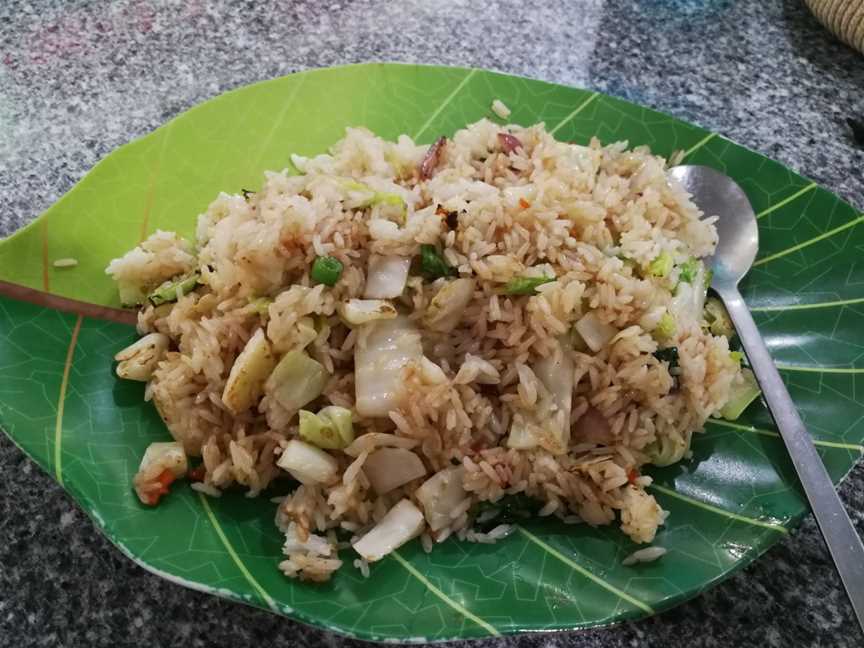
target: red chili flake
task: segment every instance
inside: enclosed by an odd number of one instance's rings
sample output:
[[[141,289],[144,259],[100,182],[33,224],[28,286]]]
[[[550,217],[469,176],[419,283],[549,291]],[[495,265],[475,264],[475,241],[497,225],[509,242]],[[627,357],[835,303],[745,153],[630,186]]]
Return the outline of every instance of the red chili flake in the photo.
[[[518,149],[523,147],[521,141],[516,137],[508,133],[498,133],[498,138],[503,152],[509,154],[514,152]]]
[[[206,467],[202,464],[188,472],[188,480],[195,482],[199,482],[204,480],[206,472]]]
[[[525,198],[520,198],[519,200],[519,204],[523,209],[527,209],[531,207],[531,203],[524,199]]]
[[[632,468],[628,473],[627,477],[630,484],[635,484],[636,479],[639,478],[640,474],[636,468]]]

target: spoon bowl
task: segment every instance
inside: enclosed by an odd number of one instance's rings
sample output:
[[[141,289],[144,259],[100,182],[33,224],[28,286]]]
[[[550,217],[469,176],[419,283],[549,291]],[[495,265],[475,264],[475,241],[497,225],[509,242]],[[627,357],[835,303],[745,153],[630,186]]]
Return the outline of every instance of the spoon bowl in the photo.
[[[735,285],[744,277],[751,267],[758,251],[758,228],[755,214],[747,196],[736,182],[724,174],[710,167],[698,165],[680,165],[670,169],[669,176],[681,184],[684,189],[693,196],[698,207],[708,216],[717,216],[718,243],[714,254],[705,261],[713,271],[713,282]]]

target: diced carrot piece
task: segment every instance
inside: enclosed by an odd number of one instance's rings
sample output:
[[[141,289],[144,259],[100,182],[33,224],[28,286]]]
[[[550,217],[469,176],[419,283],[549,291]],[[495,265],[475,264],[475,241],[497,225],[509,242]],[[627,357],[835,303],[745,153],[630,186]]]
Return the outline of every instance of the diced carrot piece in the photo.
[[[167,493],[167,487],[176,479],[172,471],[168,469],[164,469],[157,478],[157,481],[165,488]]]

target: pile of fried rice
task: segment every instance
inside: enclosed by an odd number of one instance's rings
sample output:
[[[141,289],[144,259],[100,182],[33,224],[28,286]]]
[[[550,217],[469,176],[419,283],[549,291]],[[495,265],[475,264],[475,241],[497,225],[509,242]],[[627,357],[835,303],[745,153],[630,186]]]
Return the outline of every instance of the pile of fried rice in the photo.
[[[119,376],[147,382],[145,395],[157,408],[174,440],[150,445],[133,484],[143,504],[156,504],[178,477],[210,497],[236,486],[257,497],[277,480],[292,480],[299,485],[279,502],[275,521],[286,537],[281,570],[289,576],[322,582],[347,560],[362,569],[417,536],[428,550],[452,535],[468,541],[493,542],[514,529],[500,514],[511,495],[536,502],[535,513],[593,525],[617,524],[635,543],[651,543],[666,515],[650,493],[646,465],[668,465],[688,456],[691,435],[722,410],[745,377],[725,335],[715,335],[703,310],[710,277],[701,259],[712,253],[718,237],[713,223],[667,175],[667,161],[642,146],[628,151],[627,143],[581,145],[556,141],[541,124],[525,127],[481,121],[429,146],[404,136],[389,142],[362,128],[351,128],[329,153],[310,158],[291,156],[291,168],[266,174],[261,190],[219,195],[199,218],[194,242],[160,230],[108,267],[126,305],[140,305],[138,342],[117,354]]]

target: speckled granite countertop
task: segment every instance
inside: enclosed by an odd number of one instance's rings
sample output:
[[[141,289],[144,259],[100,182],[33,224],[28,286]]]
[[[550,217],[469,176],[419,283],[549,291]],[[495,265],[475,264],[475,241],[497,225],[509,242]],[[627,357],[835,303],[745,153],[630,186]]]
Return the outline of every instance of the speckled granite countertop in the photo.
[[[775,158],[864,208],[864,149],[855,146],[844,118],[864,114],[864,58],[831,39],[797,1],[733,2],[729,0],[494,2],[475,14],[468,0],[420,1],[234,2],[81,2],[2,2],[0,13],[0,234],[6,235],[43,211],[112,149],[151,130],[184,109],[239,85],[312,67],[371,60],[394,60],[479,66],[595,89],[640,102],[705,126]],[[120,555],[55,483],[0,434],[0,471],[5,479],[0,504],[0,646],[277,646],[356,646],[360,644],[268,614],[181,588],[147,573]],[[852,615],[811,518],[800,529],[749,568],[691,602],[652,619],[605,630],[483,641],[470,645],[487,648],[542,646],[861,646]],[[864,532],[864,466],[858,465],[840,491],[860,530]]]

